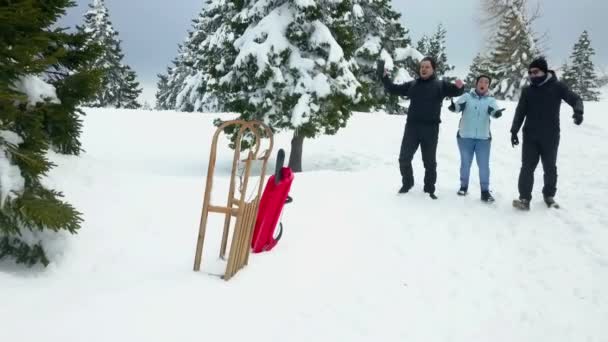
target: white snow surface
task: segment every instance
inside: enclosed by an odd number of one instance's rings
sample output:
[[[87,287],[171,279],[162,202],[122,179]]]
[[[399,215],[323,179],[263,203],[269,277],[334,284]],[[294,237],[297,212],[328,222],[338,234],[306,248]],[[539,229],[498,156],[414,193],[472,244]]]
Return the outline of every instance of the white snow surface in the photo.
[[[492,125],[491,186],[497,201],[490,206],[480,202],[476,165],[471,170],[470,196],[457,197],[459,158],[455,137],[459,116],[444,109],[438,149],[438,201],[431,200],[422,191],[423,169],[419,151],[414,158],[415,187],[408,195],[396,195],[400,180],[397,161],[405,117],[357,112],[339,134],[304,141],[304,172],[296,174],[290,194],[295,201],[285,205],[281,218],[286,230],[276,248],[268,253],[250,255],[249,264],[227,283],[217,277],[225,265],[217,259],[224,217],[211,213],[201,273],[192,270],[213,127],[212,122],[218,115],[87,108],[82,139],[85,152],[79,157],[49,154],[56,165],[44,183],[64,192],[67,200],[83,213],[85,221],[79,235],[66,237],[61,248],[49,251],[50,267],[27,269],[5,261],[0,264],[0,316],[2,341],[94,342],[99,341],[387,341],[600,342],[608,340],[608,217],[606,193],[608,189],[608,117],[608,102],[587,103],[583,126],[572,125],[570,107],[563,105],[557,200],[562,204],[562,210],[546,209],[541,200],[542,172],[538,167],[531,212],[516,212],[510,202],[516,196],[521,147],[511,148],[508,131],[516,104],[500,102],[508,111]],[[212,203],[225,203],[232,156],[224,137],[219,146]],[[279,147],[289,151],[291,132],[277,134],[272,159]]]
[[[52,85],[47,83],[39,77],[34,75],[26,75],[19,78],[14,85],[14,89],[28,96],[28,105],[34,105],[39,102],[44,102],[47,98],[52,103],[60,104],[60,102],[56,94],[56,89]]]

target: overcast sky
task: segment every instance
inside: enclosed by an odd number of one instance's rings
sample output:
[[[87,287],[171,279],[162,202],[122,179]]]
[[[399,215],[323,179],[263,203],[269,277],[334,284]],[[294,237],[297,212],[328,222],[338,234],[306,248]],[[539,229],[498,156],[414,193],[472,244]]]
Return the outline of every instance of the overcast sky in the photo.
[[[177,44],[183,41],[193,19],[203,6],[203,0],[106,0],[111,20],[121,39],[126,62],[134,68],[138,75],[138,79],[145,87],[145,98],[153,104],[157,74],[165,71],[177,52]],[[402,20],[410,30],[410,35],[415,43],[423,34],[433,32],[441,21],[448,31],[447,41],[447,51],[450,64],[456,65],[458,74],[466,73],[473,57],[483,45],[482,36],[476,20],[479,13],[478,0],[393,0],[394,7],[402,14]],[[558,67],[569,56],[572,47],[583,30],[588,30],[596,53],[594,61],[596,65],[608,67],[608,21],[605,16],[608,12],[608,0],[533,0],[541,2],[543,16],[538,21],[535,30],[548,35],[546,54],[551,65]],[[73,27],[82,22],[83,15],[92,0],[76,0],[78,6],[69,9],[67,15],[59,22],[62,27]]]

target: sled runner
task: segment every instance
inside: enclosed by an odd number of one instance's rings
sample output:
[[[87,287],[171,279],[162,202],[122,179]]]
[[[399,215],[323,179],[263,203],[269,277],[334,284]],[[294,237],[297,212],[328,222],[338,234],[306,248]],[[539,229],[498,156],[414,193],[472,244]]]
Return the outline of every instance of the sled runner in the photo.
[[[284,151],[280,149],[277,156],[277,161],[275,169],[275,174],[270,176],[263,193],[260,203],[252,239],[251,243],[252,253],[259,253],[265,251],[269,251],[276,246],[282,235],[283,229],[282,223],[279,223],[279,233],[275,239],[274,234],[275,230],[285,203],[289,203],[292,199],[288,195],[294,176],[292,170],[288,167],[283,166],[285,155]]]

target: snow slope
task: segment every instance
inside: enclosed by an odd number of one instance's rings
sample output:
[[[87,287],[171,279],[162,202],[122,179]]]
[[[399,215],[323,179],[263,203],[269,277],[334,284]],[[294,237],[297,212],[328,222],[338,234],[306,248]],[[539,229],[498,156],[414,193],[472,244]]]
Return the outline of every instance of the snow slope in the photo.
[[[65,193],[68,200],[84,213],[85,222],[78,236],[61,236],[51,245],[52,264],[46,269],[24,269],[6,262],[0,264],[0,341],[8,341],[270,341],[509,341],[608,341],[608,214],[605,210],[608,185],[608,135],[607,102],[586,104],[586,120],[580,128],[572,125],[570,108],[563,106],[562,139],[558,163],[559,181],[557,198],[564,209],[550,210],[541,204],[542,173],[538,170],[532,211],[515,213],[510,204],[516,193],[521,149],[510,146],[508,130],[515,105],[508,102],[505,117],[493,122],[492,185],[497,202],[491,206],[479,202],[477,168],[473,166],[469,197],[457,197],[459,159],[455,138],[458,116],[444,111],[438,155],[438,201],[432,201],[422,193],[423,170],[419,152],[415,157],[416,185],[412,193],[398,197],[399,178],[397,159],[405,117],[360,113],[337,135],[304,142],[304,173],[297,174],[291,192],[294,202],[284,207],[284,237],[271,253],[250,256],[250,264],[227,283],[212,274],[221,273],[223,264],[217,260],[222,222],[220,215],[211,215],[201,273],[192,270],[214,115],[118,110],[88,109],[82,139],[86,152],[82,157],[50,156],[58,165],[45,181]],[[222,204],[231,161],[229,150],[219,150],[214,203]],[[289,150],[289,134],[277,135],[277,146]]]

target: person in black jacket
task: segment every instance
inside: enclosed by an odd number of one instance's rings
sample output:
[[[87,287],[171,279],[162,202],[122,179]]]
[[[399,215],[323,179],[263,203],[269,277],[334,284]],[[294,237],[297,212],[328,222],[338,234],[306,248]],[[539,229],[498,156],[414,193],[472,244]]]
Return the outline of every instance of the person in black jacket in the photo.
[[[463,83],[459,80],[454,84],[438,79],[435,74],[436,62],[429,56],[420,61],[419,79],[401,84],[393,84],[388,77],[388,71],[384,67],[384,61],[378,61],[378,72],[387,93],[409,97],[410,101],[405,128],[400,150],[399,159],[400,172],[402,177],[402,186],[398,193],[407,193],[414,185],[412,165],[413,156],[420,145],[425,170],[424,185],[424,192],[429,193],[431,198],[436,199],[435,186],[437,176],[436,169],[436,152],[437,148],[441,109],[444,98],[460,96],[464,93]]]
[[[536,59],[529,65],[530,85],[522,88],[521,94],[512,123],[511,131],[511,142],[514,147],[519,144],[518,133],[525,119],[523,130],[522,163],[518,182],[519,198],[513,201],[513,206],[519,209],[526,210],[530,209],[534,179],[534,172],[540,159],[543,165],[544,175],[544,186],[542,191],[545,203],[549,207],[557,207],[554,197],[556,193],[557,175],[557,169],[556,165],[560,135],[560,108],[562,99],[574,109],[573,117],[575,125],[580,125],[583,120],[583,103],[580,96],[574,93],[563,83],[558,80],[554,71],[548,69],[547,61],[541,57]]]

